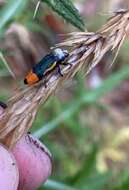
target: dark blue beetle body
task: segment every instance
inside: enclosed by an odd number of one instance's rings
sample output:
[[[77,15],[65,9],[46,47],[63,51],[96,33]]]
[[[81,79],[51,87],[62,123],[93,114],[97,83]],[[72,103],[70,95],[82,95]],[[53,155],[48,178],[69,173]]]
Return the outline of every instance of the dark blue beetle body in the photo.
[[[34,66],[33,67],[31,72],[29,72],[24,81],[25,84],[33,84],[37,82],[47,75],[48,74],[54,69],[56,68],[54,67],[58,67],[58,71],[60,71],[60,67],[59,66],[66,58],[70,54],[68,54],[67,50],[63,50],[59,48],[58,48],[56,49],[55,49],[49,54],[44,57],[39,63]]]

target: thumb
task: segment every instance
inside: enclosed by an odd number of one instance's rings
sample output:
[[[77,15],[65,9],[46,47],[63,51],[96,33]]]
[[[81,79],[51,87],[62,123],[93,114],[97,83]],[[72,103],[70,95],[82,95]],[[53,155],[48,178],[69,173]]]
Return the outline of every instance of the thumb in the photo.
[[[19,175],[17,165],[15,160],[14,157],[11,152],[10,152],[2,145],[0,145],[0,189],[7,190],[17,190],[18,186],[19,179]]]

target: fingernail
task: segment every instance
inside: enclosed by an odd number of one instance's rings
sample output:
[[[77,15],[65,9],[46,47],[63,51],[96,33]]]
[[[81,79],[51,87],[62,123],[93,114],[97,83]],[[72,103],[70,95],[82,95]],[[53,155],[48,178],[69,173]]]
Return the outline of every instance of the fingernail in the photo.
[[[50,152],[46,146],[42,143],[40,142],[42,141],[40,141],[36,138],[31,135],[32,134],[27,134],[28,138],[29,141],[39,149],[47,155],[50,159],[51,160],[52,160],[52,156]]]

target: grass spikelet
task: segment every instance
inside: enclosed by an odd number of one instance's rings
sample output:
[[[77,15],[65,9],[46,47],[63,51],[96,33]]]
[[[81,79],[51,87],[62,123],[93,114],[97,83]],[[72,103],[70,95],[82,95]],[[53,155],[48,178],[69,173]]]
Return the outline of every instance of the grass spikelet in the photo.
[[[114,14],[101,29],[96,32],[75,32],[68,34],[69,39],[55,46],[57,47],[64,47],[69,50],[70,54],[66,62],[72,64],[72,68],[68,65],[62,67],[63,78],[59,76],[56,71],[50,74],[47,79],[47,88],[45,88],[43,81],[31,87],[28,87],[15,96],[9,101],[8,106],[0,123],[0,138],[1,142],[10,147],[14,146],[15,144],[28,130],[31,127],[36,115],[38,108],[41,103],[45,103],[49,97],[55,92],[56,88],[60,86],[64,81],[73,77],[83,66],[87,67],[86,74],[90,72],[92,68],[96,66],[107,52],[110,50],[116,50],[116,56],[119,50],[125,39],[129,33],[129,11],[119,11]]]

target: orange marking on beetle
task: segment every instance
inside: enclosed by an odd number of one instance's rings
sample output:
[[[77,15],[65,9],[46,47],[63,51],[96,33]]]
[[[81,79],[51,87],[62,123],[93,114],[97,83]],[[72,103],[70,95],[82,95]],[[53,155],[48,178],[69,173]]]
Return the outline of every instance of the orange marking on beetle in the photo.
[[[31,71],[30,71],[26,77],[24,81],[26,83],[24,84],[29,84],[30,85],[34,84],[39,81],[39,79],[37,75]]]

